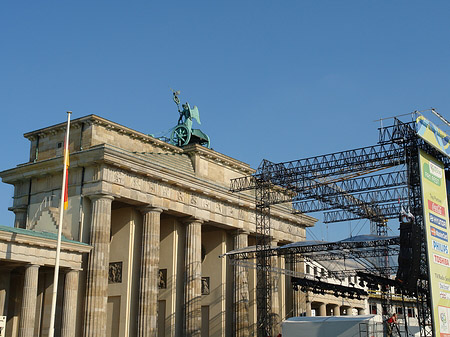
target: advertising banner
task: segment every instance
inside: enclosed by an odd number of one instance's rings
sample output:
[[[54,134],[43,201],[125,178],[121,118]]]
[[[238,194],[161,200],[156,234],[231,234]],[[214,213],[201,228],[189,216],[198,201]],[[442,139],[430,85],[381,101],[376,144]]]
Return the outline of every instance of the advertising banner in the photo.
[[[430,284],[433,324],[436,337],[450,337],[450,273],[449,234],[449,222],[446,183],[443,164],[420,149],[420,161],[421,181],[424,215],[424,222],[429,266]]]
[[[450,137],[431,122],[422,116],[420,115],[416,120],[416,126],[417,134],[427,142],[446,155],[450,156]]]

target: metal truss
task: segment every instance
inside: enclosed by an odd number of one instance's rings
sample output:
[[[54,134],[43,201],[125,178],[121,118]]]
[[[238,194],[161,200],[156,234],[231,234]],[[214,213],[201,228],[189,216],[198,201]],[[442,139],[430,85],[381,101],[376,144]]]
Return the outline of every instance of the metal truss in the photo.
[[[400,237],[390,237],[385,239],[381,239],[364,241],[341,241],[328,243],[308,245],[298,246],[293,245],[293,246],[286,245],[285,247],[274,248],[268,247],[265,248],[264,255],[269,256],[284,256],[288,255],[292,256],[294,255],[301,256],[315,253],[347,251],[344,255],[340,255],[345,258],[349,258],[349,252],[353,253],[359,249],[363,249],[363,252],[366,252],[366,257],[370,257],[370,251],[375,248],[385,248],[387,245],[393,252],[397,252],[400,241]],[[255,258],[260,251],[255,246],[255,250],[251,251],[237,252],[226,254],[229,258],[238,260],[251,259]]]
[[[358,271],[359,272],[364,272],[373,274],[377,275],[382,274],[392,274],[396,272],[398,267],[394,267],[390,266],[380,270],[381,269],[377,267],[369,268],[360,268],[350,269],[335,271],[327,271],[327,275],[325,276],[332,277],[338,279],[343,279],[350,276],[357,276]]]
[[[431,307],[430,303],[431,301],[429,289],[428,280],[420,280],[417,287],[417,306],[419,311],[418,314],[418,318],[420,329],[420,336],[434,336],[432,326],[432,322]]]
[[[271,279],[270,271],[271,267],[270,242],[270,209],[269,205],[272,199],[271,190],[271,185],[264,180],[258,180],[256,186],[255,192],[256,200],[256,244],[257,276],[256,289],[257,311],[257,336],[271,336],[271,330],[270,321],[271,313]]]
[[[394,125],[387,128],[380,129],[380,143],[395,141],[404,146],[407,161],[408,197],[408,208],[414,216],[413,222],[407,223],[401,223],[400,231],[401,249],[399,257],[399,264],[402,259],[406,261],[413,261],[405,267],[399,268],[396,279],[403,280],[402,285],[409,291],[416,292],[417,305],[419,312],[418,317],[421,337],[433,336],[431,317],[431,301],[429,295],[428,257],[426,251],[425,242],[423,234],[425,230],[424,226],[422,196],[420,182],[419,149],[422,149],[443,163],[446,170],[450,169],[450,158],[439,151],[427,143],[421,138],[417,136],[414,122],[408,123],[403,123],[395,118]]]
[[[306,255],[315,261],[329,261],[338,260],[353,259],[357,259],[373,257],[381,257],[386,256],[386,250],[383,246],[383,248],[373,248],[365,250],[339,251],[332,251],[325,253],[316,253],[312,256]],[[389,249],[388,254],[393,255],[398,255],[399,251],[398,247]]]
[[[303,257],[306,257],[312,260],[317,261],[324,261],[356,259],[375,257],[386,256],[386,251],[385,246],[381,248],[372,248],[357,250],[359,249],[332,250],[324,252],[325,251],[317,251],[308,253],[304,253],[296,252],[295,253],[279,252],[275,249],[270,249],[264,253],[269,256],[283,255],[292,254],[298,254]],[[253,259],[258,256],[258,251],[252,251],[248,252],[237,253],[234,255],[228,255],[233,260],[244,260]],[[399,247],[390,247],[388,252],[389,256],[398,255],[399,251]]]
[[[270,272],[274,274],[280,274],[294,278],[305,280],[307,280],[312,283],[320,281],[324,284],[323,279],[328,277],[342,280],[349,276],[356,276],[359,270],[347,270],[328,272],[328,274],[323,277],[315,277],[311,275],[306,274],[302,272],[295,271],[288,269],[274,267],[270,267]],[[258,264],[247,261],[235,259],[232,259],[230,264],[234,265],[254,269],[258,270],[259,267]],[[364,295],[361,291],[360,295]],[[367,268],[362,270],[367,271]],[[329,285],[333,284],[327,283]],[[353,289],[353,287],[349,289]]]
[[[370,220],[383,218],[386,219],[398,218],[399,215],[402,209],[400,204],[396,203],[390,203],[392,204],[379,205],[377,208],[377,212],[372,216],[367,216],[373,208],[370,208],[370,210],[366,211],[364,209],[359,212],[359,214],[354,214],[357,212],[350,212],[346,210],[340,210],[336,211],[324,212],[324,223],[332,223],[353,220],[363,219],[365,218]]]
[[[288,246],[277,249],[277,255],[296,254],[304,254],[309,253],[329,251],[350,250],[352,251],[356,249],[365,248],[372,248],[390,246],[397,246],[400,242],[398,237],[389,237],[391,238],[373,240],[361,241],[340,241],[328,243],[319,244],[315,245],[295,246]]]
[[[381,190],[357,193],[351,195],[344,193],[337,194],[325,197],[321,195],[316,198],[319,200],[312,200],[298,201],[294,200],[293,206],[296,211],[300,213],[306,213],[339,209],[344,209],[356,214],[361,215],[361,209],[372,209],[374,215],[378,215],[377,210],[379,204],[382,204],[408,200],[408,188],[405,186],[389,189]],[[372,213],[363,214],[370,217]]]
[[[341,280],[350,276],[357,276],[357,272],[362,272],[371,273],[377,275],[381,271],[377,268],[361,268],[359,269],[352,269],[338,270],[334,271],[328,270],[326,274],[321,278],[333,278]],[[294,277],[303,278],[316,279],[320,279],[320,277],[315,277],[301,272],[283,268],[273,267],[269,268],[271,273]],[[239,266],[253,269],[257,270],[259,268],[258,264],[247,260],[234,259],[230,259],[231,265]],[[396,272],[396,267],[389,267],[387,270],[382,272],[391,274]]]
[[[450,158],[429,144],[423,139],[417,136],[416,130],[415,121],[409,122],[403,122],[396,118],[395,117],[393,125],[379,128],[379,144],[385,144],[394,143],[404,147],[407,152],[411,151],[407,149],[415,149],[420,148],[434,157],[443,163],[445,168],[446,169],[450,168]],[[406,155],[407,159],[409,154],[408,152]]]
[[[264,159],[255,175],[237,178],[231,180],[230,190],[236,192],[255,189],[259,179],[281,187],[289,189],[293,191],[301,191],[311,184],[307,180],[315,180],[332,176],[365,174],[374,170],[397,166],[405,163],[404,149],[393,143],[389,143],[340,152],[327,155],[282,163],[273,163]]]
[[[287,276],[302,277],[308,277],[302,272],[294,271],[289,269],[285,269],[271,266],[273,267],[270,268],[270,272],[274,274],[282,274]],[[242,267],[251,268],[257,270],[261,267],[256,263],[246,260],[234,259],[230,259],[230,261],[231,265],[242,266]]]
[[[334,176],[364,174],[373,170],[396,166],[405,162],[404,152],[403,148],[394,143],[378,145],[340,152],[283,163],[272,163],[265,161],[263,166],[265,176],[270,178],[272,183],[281,186],[292,189],[304,190],[303,180],[319,179]]]
[[[409,282],[405,282],[408,289],[417,291],[417,305],[419,312],[418,317],[421,337],[433,336],[431,308],[431,299],[428,293],[432,290],[429,288],[428,261],[428,255],[426,251],[426,245],[423,233],[425,233],[425,224],[423,216],[423,206],[420,179],[419,148],[421,148],[446,164],[450,164],[449,158],[445,156],[418,137],[412,134],[408,134],[406,150],[408,162],[408,181],[410,186],[409,193],[409,207],[414,215],[414,221],[410,224],[404,224],[403,237],[401,237],[401,244],[414,254],[409,258],[413,261],[421,260],[421,263],[412,263],[409,267],[409,275],[418,281],[413,283]],[[399,272],[396,277],[401,278],[402,276]],[[402,251],[399,260],[403,256]]]
[[[410,270],[412,276],[407,282],[427,282],[428,275],[424,241],[421,237],[415,241],[410,238],[419,238],[416,233],[423,233],[424,228],[418,159],[418,149],[421,148],[434,157],[444,163],[446,170],[450,169],[450,158],[428,144],[416,134],[414,122],[404,123],[395,118],[393,125],[379,129],[379,141],[377,145],[281,163],[274,163],[264,159],[254,175],[231,180],[230,190],[236,192],[255,190],[256,218],[256,251],[252,256],[257,258],[257,296],[258,336],[267,336],[270,330],[270,288],[270,256],[275,253],[270,247],[270,206],[292,201],[294,210],[302,213],[309,212],[324,211],[324,222],[329,223],[368,218],[381,234],[386,232],[386,219],[397,218],[405,206],[415,217],[414,223],[403,228],[404,235],[396,245],[406,245],[419,255],[413,259],[418,262],[418,267]],[[426,327],[431,318],[429,298],[424,294],[421,298],[420,319],[422,328],[421,337],[430,336]],[[391,249],[388,243],[380,243],[381,246],[372,247],[372,251],[387,255],[393,253],[402,255],[402,251]],[[291,247],[286,254],[307,254],[305,247]],[[250,256],[248,252],[231,258],[246,258],[242,255]],[[379,265],[380,270],[387,271],[388,265]],[[362,258],[365,253],[365,248],[359,250]],[[276,254],[282,255],[284,250],[277,250]],[[331,253],[322,255],[330,259]],[[350,248],[353,254],[357,248]],[[380,174],[379,170],[389,170],[384,172]],[[325,246],[322,251],[328,251]]]
[[[369,294],[364,290],[359,288],[353,287],[343,286],[338,284],[330,283],[319,280],[312,280],[308,278],[302,278],[292,277],[292,284],[294,285],[294,289],[298,290],[298,287],[301,287],[301,291],[305,292],[310,291],[323,294],[333,294],[337,297],[347,297],[352,298],[356,297],[360,299],[362,295],[363,296],[367,296]]]
[[[341,194],[345,191],[346,194],[390,188],[405,185],[407,184],[407,175],[405,170],[385,173],[366,176],[359,176],[354,178],[342,179],[342,177],[325,181],[309,180],[305,182],[306,187],[302,190],[296,191],[297,193],[293,200],[296,201],[319,196],[326,197]]]
[[[379,129],[379,139],[378,143],[381,144],[391,143],[394,142],[398,144],[403,144],[409,142],[409,139],[416,136],[415,131],[415,121],[407,122],[403,122],[396,118],[394,118],[394,122],[392,125],[381,127]]]

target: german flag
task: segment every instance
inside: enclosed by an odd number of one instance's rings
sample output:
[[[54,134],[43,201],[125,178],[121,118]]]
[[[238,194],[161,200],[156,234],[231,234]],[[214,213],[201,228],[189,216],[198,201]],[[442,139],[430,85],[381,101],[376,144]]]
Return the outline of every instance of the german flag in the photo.
[[[68,142],[66,143],[65,141],[64,148],[64,165],[65,173],[64,171],[65,177],[64,196],[64,210],[67,210],[68,206],[68,179],[69,159],[69,147]]]

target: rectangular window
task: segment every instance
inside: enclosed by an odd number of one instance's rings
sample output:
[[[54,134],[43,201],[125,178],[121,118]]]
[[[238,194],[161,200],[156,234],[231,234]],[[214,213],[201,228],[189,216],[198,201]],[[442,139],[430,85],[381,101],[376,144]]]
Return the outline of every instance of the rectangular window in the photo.
[[[376,315],[377,313],[377,306],[372,304],[371,306],[370,304],[370,310],[371,314]]]
[[[310,272],[310,265],[306,265],[306,274],[310,274],[311,270]]]

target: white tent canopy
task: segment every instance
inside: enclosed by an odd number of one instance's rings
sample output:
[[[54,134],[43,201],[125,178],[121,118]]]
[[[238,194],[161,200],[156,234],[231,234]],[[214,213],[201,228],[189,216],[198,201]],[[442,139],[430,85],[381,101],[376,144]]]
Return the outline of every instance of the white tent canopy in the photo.
[[[296,317],[290,318],[282,322],[282,336],[285,337],[352,337],[360,336],[360,332],[364,331],[368,332],[368,323],[373,319],[374,315],[363,315],[359,316],[330,316],[308,317]]]

